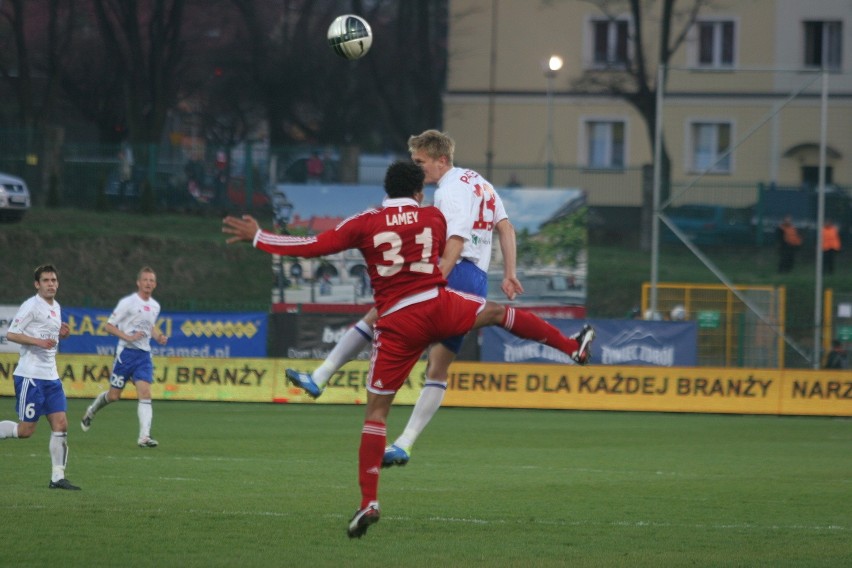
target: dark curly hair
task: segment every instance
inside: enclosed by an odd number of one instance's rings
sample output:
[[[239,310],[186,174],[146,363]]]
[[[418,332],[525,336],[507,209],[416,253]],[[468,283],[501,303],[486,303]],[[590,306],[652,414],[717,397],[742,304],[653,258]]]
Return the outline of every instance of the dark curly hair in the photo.
[[[412,162],[404,161],[396,161],[389,166],[386,173],[384,181],[384,188],[389,198],[413,197],[418,192],[423,190],[425,175],[421,167]]]

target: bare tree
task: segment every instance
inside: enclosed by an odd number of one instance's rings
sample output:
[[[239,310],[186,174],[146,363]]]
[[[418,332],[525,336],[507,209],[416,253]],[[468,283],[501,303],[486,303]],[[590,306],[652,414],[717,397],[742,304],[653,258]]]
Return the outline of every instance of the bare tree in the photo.
[[[81,26],[75,34],[73,46],[60,69],[60,81],[62,93],[65,102],[78,113],[83,120],[95,126],[99,141],[104,144],[117,144],[125,140],[128,134],[125,99],[125,83],[121,58],[114,51],[105,49],[96,27],[89,25],[89,21],[80,17]]]
[[[667,67],[673,54],[682,46],[701,11],[711,4],[713,0],[681,0],[682,9],[678,9],[678,0],[587,0],[599,8],[604,15],[613,20],[626,11],[630,13],[632,26],[629,36],[630,49],[627,64],[618,68],[587,70],[574,84],[575,89],[599,93],[603,92],[622,98],[635,108],[642,118],[645,125],[650,147],[654,149],[656,141],[655,123],[656,119],[657,74]],[[664,139],[662,143],[661,173],[663,200],[669,196],[671,174],[671,163]],[[645,24],[658,19],[659,32],[657,54],[649,53],[645,41]],[[655,4],[659,4],[659,16],[655,12]],[[667,82],[664,76],[663,85]]]
[[[315,145],[358,146],[363,151],[403,150],[406,137],[427,127],[440,127],[446,71],[446,27],[449,0],[323,0],[63,0],[0,0],[0,74],[14,89],[19,114],[10,121],[21,126],[48,116],[35,101],[49,92],[59,97],[64,124],[81,119],[97,126],[100,142],[114,144],[127,141],[143,150],[150,144],[160,144],[169,113],[192,119],[209,141],[225,148],[244,139],[265,118],[272,146]],[[358,12],[370,22],[374,31],[373,50],[362,60],[348,61],[335,55],[328,45],[325,32],[335,15]]]
[[[380,102],[388,137],[397,141],[405,141],[410,135],[428,128],[440,128],[443,112],[441,97],[446,87],[448,0],[409,0],[405,2],[395,2],[389,7],[393,12],[388,20],[394,24],[380,31],[388,36],[376,39],[377,48],[375,56],[370,58],[369,65],[375,87],[375,96]],[[404,57],[405,65],[399,65],[399,57]]]
[[[119,0],[93,0],[93,6],[105,49],[117,57],[119,67],[116,71],[122,79],[124,101],[130,141],[135,144],[158,144],[160,140],[168,111],[176,102],[181,83],[184,46],[181,30],[186,0],[154,0],[141,6],[137,1]]]
[[[57,97],[58,60],[70,37],[69,15],[67,11],[73,8],[73,2],[54,0],[42,0],[27,2],[23,0],[7,0],[4,6],[0,1],[0,19],[5,20],[11,31],[11,41],[2,39],[2,51],[5,55],[0,58],[0,75],[14,93],[17,104],[18,124],[25,129],[31,129],[43,124],[54,108]]]
[[[329,8],[328,4],[293,0],[258,1],[254,0],[233,0],[245,26],[242,40],[250,52],[250,69],[261,103],[266,109],[269,124],[270,142],[273,146],[286,144],[299,139],[310,140],[316,136],[317,111],[311,93],[319,88],[316,83],[322,71],[310,53],[325,49],[323,23],[331,17],[336,7]]]
[[[75,5],[73,0],[10,0],[0,3],[0,23],[5,22],[11,32],[9,36],[0,35],[0,76],[13,94],[16,103],[17,117],[15,123],[21,130],[23,152],[27,155],[41,155],[44,159],[36,161],[34,167],[28,167],[25,175],[33,188],[35,200],[40,203],[45,201],[44,181],[54,170],[57,144],[60,137],[55,128],[48,128],[55,117],[55,111],[59,97],[59,71],[61,60],[68,51],[68,45],[71,40]]]
[[[446,35],[447,1],[411,0],[400,2],[393,0],[318,2],[303,0],[232,0],[242,15],[246,29],[245,43],[251,49],[253,77],[259,87],[262,105],[267,109],[271,144],[277,146],[297,143],[346,145],[353,144],[369,150],[402,149],[408,135],[424,128],[440,126],[442,93],[446,74]],[[357,61],[347,61],[335,55],[327,46],[326,31],[334,17],[343,13],[356,13],[366,18],[373,29],[373,47],[367,56]]]

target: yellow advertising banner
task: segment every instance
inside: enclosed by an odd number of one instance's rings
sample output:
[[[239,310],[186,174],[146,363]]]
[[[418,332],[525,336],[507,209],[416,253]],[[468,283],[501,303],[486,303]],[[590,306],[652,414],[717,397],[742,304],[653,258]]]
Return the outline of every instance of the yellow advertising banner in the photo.
[[[314,402],[312,398],[286,381],[284,374],[286,367],[309,372],[317,367],[320,361],[254,358],[215,358],[155,357],[152,396],[158,400],[183,400],[297,403]],[[93,398],[108,388],[113,362],[112,356],[68,354],[57,357],[57,368],[68,398]],[[356,361],[350,363],[332,377],[323,396],[315,402],[329,404],[366,404],[366,378],[370,361]],[[425,370],[425,361],[420,361],[414,368],[409,379],[397,394],[396,403],[414,405],[419,394]],[[0,396],[14,396],[13,374],[18,358],[18,354],[0,353]],[[135,388],[126,386],[123,397],[135,398]]]
[[[455,406],[676,412],[852,416],[852,372],[746,369],[740,368],[577,366],[511,364],[489,364],[458,362],[452,365],[444,405]]]
[[[519,408],[799,415],[852,416],[852,371],[715,368],[589,366],[456,362],[451,368],[444,406]],[[369,361],[352,361],[331,378],[322,397],[316,401],[286,382],[283,371],[289,367],[310,373],[320,361],[304,360],[249,358],[202,358],[156,357],[153,390],[154,399],[296,403],[363,404],[367,401],[365,385]],[[58,368],[68,398],[92,398],[108,387],[113,358],[99,355],[59,355]],[[420,361],[395,399],[396,404],[414,404],[423,385],[426,362]],[[17,361],[17,354],[0,353],[0,396],[14,396],[13,372]],[[128,388],[125,396],[135,397],[135,389]]]
[[[159,400],[188,400],[266,402],[272,401],[275,395],[278,364],[275,360],[259,358],[249,359],[154,357],[154,380],[152,384],[152,397]],[[101,355],[60,355],[57,359],[57,368],[67,396],[71,398],[92,398],[108,388],[114,357]],[[0,354],[0,395],[14,395],[13,372],[18,357],[13,354]],[[130,386],[125,388],[125,397],[135,398],[135,389]]]
[[[782,392],[781,406],[784,410],[783,414],[800,415],[815,415],[852,416],[852,371],[846,370],[787,370],[784,375],[784,381],[785,387]]]

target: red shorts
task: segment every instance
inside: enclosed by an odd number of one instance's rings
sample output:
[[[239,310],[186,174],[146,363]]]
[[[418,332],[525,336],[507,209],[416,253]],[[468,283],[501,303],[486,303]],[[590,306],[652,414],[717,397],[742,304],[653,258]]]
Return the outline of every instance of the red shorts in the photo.
[[[478,314],[485,305],[486,299],[441,287],[436,298],[408,306],[378,319],[375,328],[371,365],[367,380],[368,391],[378,394],[394,394],[402,386],[425,349],[432,344],[449,337],[466,333],[471,329]]]

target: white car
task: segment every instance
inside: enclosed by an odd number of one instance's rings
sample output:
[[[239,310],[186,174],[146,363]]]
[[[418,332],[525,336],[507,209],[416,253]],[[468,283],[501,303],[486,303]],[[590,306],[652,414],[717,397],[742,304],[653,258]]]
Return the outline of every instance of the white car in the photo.
[[[31,205],[31,200],[29,191],[25,181],[20,178],[0,172],[0,221],[20,221]]]

